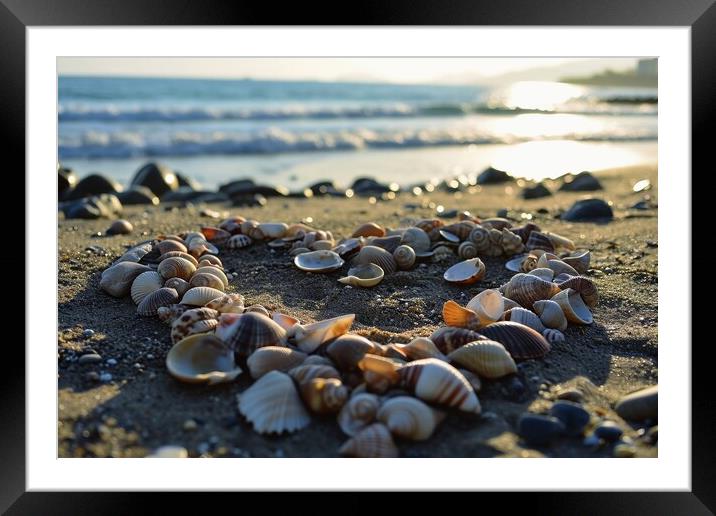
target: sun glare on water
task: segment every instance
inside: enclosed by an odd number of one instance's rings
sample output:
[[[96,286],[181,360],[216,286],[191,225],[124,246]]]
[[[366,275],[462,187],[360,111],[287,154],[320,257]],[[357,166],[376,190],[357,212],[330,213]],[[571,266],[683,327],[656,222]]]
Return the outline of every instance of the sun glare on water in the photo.
[[[571,99],[579,97],[583,95],[585,91],[584,87],[564,83],[543,81],[523,81],[512,84],[503,93],[498,96],[498,100],[507,108],[514,109],[553,110]]]

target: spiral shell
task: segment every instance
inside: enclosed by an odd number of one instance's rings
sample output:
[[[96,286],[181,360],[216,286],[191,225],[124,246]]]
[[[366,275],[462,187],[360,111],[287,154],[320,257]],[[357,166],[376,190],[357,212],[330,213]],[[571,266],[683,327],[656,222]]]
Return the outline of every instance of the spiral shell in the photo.
[[[540,358],[547,354],[550,349],[550,345],[541,334],[530,328],[522,324],[509,321],[501,321],[488,325],[480,330],[481,335],[487,338],[498,342],[503,345],[514,359],[518,360]]]
[[[467,240],[472,232],[478,225],[474,222],[470,220],[465,220],[445,226],[441,229],[456,236],[461,241]]]
[[[231,249],[235,249],[247,247],[251,245],[253,241],[249,236],[242,234],[236,234],[231,236],[226,243],[226,246]]]
[[[152,271],[149,267],[134,262],[124,261],[111,266],[101,273],[100,288],[109,294],[115,297],[123,297],[130,293],[131,286],[136,277],[147,271]]]
[[[206,273],[197,273],[192,276],[190,282],[190,287],[209,287],[221,291],[223,291],[225,287],[220,278],[212,274]]]
[[[448,359],[429,338],[419,337],[414,339],[400,348],[403,353],[411,360],[417,360],[427,358],[436,358],[444,361]]]
[[[243,314],[221,314],[219,318],[219,326],[216,331],[216,335],[234,349],[238,360],[246,359],[258,348],[269,346],[283,346],[285,342],[286,331],[279,325],[267,316],[253,312],[247,312]]]
[[[179,298],[176,290],[162,287],[144,297],[137,307],[137,313],[141,316],[148,317],[157,315],[157,309],[177,303]]]
[[[221,313],[235,313],[240,314],[244,312],[244,298],[241,294],[235,293],[230,294],[224,294],[212,300],[205,304],[205,307],[213,309]]]
[[[469,236],[469,240],[474,244],[476,249],[477,249],[478,253],[483,253],[487,251],[493,245],[490,239],[490,233],[488,229],[480,225],[476,225],[476,227],[470,232]]]
[[[549,300],[541,300],[535,302],[533,306],[534,311],[540,318],[545,327],[556,329],[560,331],[564,331],[568,325],[567,319],[561,307],[555,301]]]
[[[437,426],[445,415],[437,411],[418,399],[407,396],[396,396],[385,401],[377,413],[377,420],[385,424],[394,436],[416,441],[423,441],[430,438]]]
[[[399,245],[393,252],[393,257],[397,265],[400,270],[407,270],[411,269],[414,265],[416,261],[416,254],[413,248],[407,245]]]
[[[187,310],[174,319],[172,323],[171,338],[172,342],[175,343],[190,335],[212,332],[218,325],[217,317],[220,315],[215,310],[204,308]]]
[[[478,249],[474,242],[468,240],[461,243],[458,249],[458,254],[461,258],[465,260],[477,257],[478,253]]]
[[[482,377],[494,379],[518,372],[515,361],[501,343],[490,340],[479,340],[465,345],[451,353],[448,357],[452,363],[459,365],[477,374]]]
[[[389,430],[386,426],[381,423],[374,423],[364,428],[353,437],[343,444],[339,450],[340,455],[348,457],[369,458],[393,458],[398,457],[399,451],[393,440]]]
[[[293,368],[298,366],[304,361],[307,356],[305,353],[285,347],[273,346],[268,346],[257,349],[247,358],[247,365],[252,378],[257,379],[270,371],[275,370],[286,372]]]
[[[243,371],[235,365],[233,353],[221,340],[212,335],[192,335],[177,342],[170,350],[166,358],[167,369],[172,376],[183,382],[192,383],[203,383],[214,384],[232,381]]]
[[[568,321],[576,324],[585,325],[593,323],[593,317],[587,306],[578,292],[570,287],[565,290],[562,290],[550,299],[557,303],[562,309]]]
[[[185,252],[177,251],[171,251],[158,256],[158,264],[165,260],[171,258],[182,258],[192,263],[196,267],[198,267],[198,262],[196,258],[189,254]]]
[[[451,327],[441,327],[430,336],[430,340],[434,342],[437,348],[443,353],[448,354],[462,346],[470,342],[486,338],[479,333],[465,328]]]
[[[353,232],[351,236],[352,238],[361,237],[367,237],[372,236],[381,237],[385,236],[386,232],[385,228],[375,223],[366,223],[360,226]]]
[[[146,296],[163,287],[163,279],[159,273],[152,271],[147,271],[138,275],[132,283],[130,293],[132,299],[137,306]]]
[[[544,332],[545,327],[538,315],[531,311],[520,307],[512,308],[504,312],[503,317],[504,320],[520,323],[531,328],[540,333]]]
[[[220,297],[223,295],[222,291],[214,288],[203,286],[189,288],[181,299],[181,304],[187,304],[195,306],[203,306],[211,301]]]
[[[248,421],[252,423],[255,431],[262,434],[292,432],[304,428],[309,424],[311,419],[309,414],[304,407],[293,381],[287,374],[277,371],[271,371],[263,376],[244,392],[237,396],[239,412],[246,417]]]
[[[575,276],[557,283],[561,290],[572,289],[579,293],[580,296],[588,307],[594,307],[598,304],[599,298],[597,289],[593,281],[588,278],[580,276]]]
[[[401,244],[410,246],[417,254],[428,251],[430,249],[431,241],[430,237],[422,229],[415,227],[407,228],[402,236]]]
[[[348,334],[339,337],[326,347],[326,353],[331,359],[341,370],[346,371],[354,370],[358,367],[358,363],[367,353],[380,354],[380,348],[374,343],[368,339],[361,336]]]
[[[591,256],[590,250],[582,250],[580,251],[575,251],[570,255],[562,258],[563,261],[574,268],[579,274],[585,274],[589,268]]]
[[[545,253],[538,259],[537,264],[537,268],[548,268],[553,271],[555,275],[566,273],[572,276],[578,276],[578,272],[572,267],[559,259],[549,259],[547,253]]]
[[[299,385],[310,381],[316,378],[341,378],[340,374],[332,365],[312,364],[308,364],[304,363],[289,370],[288,373]]]
[[[393,255],[384,249],[374,246],[364,246],[353,260],[353,265],[361,265],[369,263],[373,263],[379,266],[384,270],[385,274],[392,274],[397,270],[397,265]]]
[[[196,268],[193,263],[183,258],[173,257],[161,261],[158,266],[157,271],[165,280],[170,278],[177,277],[188,281],[196,270]]]
[[[297,324],[291,327],[288,331],[287,338],[290,343],[307,353],[311,353],[316,350],[319,346],[347,333],[352,325],[355,318],[355,314],[344,315],[306,325]]]
[[[446,281],[458,285],[466,285],[474,283],[483,278],[486,272],[486,268],[484,263],[478,257],[460,262],[446,270],[443,276]]]
[[[333,378],[316,378],[301,384],[299,388],[302,398],[311,412],[318,414],[326,414],[338,412],[346,402],[349,396],[349,390],[339,379]]]
[[[509,256],[520,253],[524,250],[524,245],[521,238],[507,229],[502,229],[502,236],[501,243],[504,254]]]
[[[177,251],[185,253],[187,252],[187,247],[183,243],[170,239],[166,239],[168,240],[163,240],[157,243],[155,247],[161,255],[172,251]]]
[[[345,404],[340,411],[337,420],[340,427],[344,433],[350,436],[354,436],[361,430],[370,424],[375,420],[380,404],[380,400],[377,395],[370,393],[354,393]]]
[[[201,232],[204,236],[208,242],[219,245],[223,245],[231,237],[231,233],[221,228],[215,227],[206,226],[201,228]]]
[[[548,236],[541,232],[537,231],[532,231],[529,236],[528,240],[525,244],[525,248],[530,251],[540,249],[550,252],[554,252],[554,247],[551,241]]]
[[[538,258],[534,255],[530,254],[525,257],[521,263],[520,267],[520,271],[525,272],[529,272],[537,268],[537,264]]]
[[[498,231],[502,231],[502,229],[510,229],[512,226],[512,222],[505,218],[497,217],[493,217],[491,218],[485,219],[480,223],[488,229],[494,229]]]
[[[504,292],[505,296],[517,302],[525,308],[532,309],[534,302],[543,299],[548,299],[555,295],[560,289],[557,285],[533,275],[519,273],[512,277],[505,287]]]
[[[165,281],[163,286],[168,288],[172,288],[176,290],[179,296],[182,297],[191,287],[187,281],[177,277],[169,279]]]
[[[459,371],[445,362],[435,359],[423,359],[406,364],[399,371],[403,385],[411,390],[416,396],[424,401],[456,408],[462,411],[479,414],[481,410],[479,401],[472,387]]]

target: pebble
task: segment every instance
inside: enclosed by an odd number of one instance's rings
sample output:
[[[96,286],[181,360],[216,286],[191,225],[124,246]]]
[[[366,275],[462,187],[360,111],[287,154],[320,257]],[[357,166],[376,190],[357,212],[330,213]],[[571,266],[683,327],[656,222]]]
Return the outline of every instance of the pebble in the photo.
[[[132,223],[124,219],[118,219],[112,223],[110,227],[104,232],[108,235],[112,235],[129,234],[134,230]]]
[[[83,334],[82,334],[84,338],[87,338],[93,336],[95,333],[95,331],[91,329],[88,329],[84,330]]]
[[[170,191],[177,190],[180,186],[176,174],[170,169],[163,165],[155,163],[148,163],[141,167],[137,172],[131,181],[130,186],[138,185],[147,187],[151,190],[153,194],[159,197]]]
[[[571,401],[577,403],[581,403],[584,397],[583,393],[578,389],[572,388],[570,389],[566,389],[558,391],[556,395],[558,399]]]
[[[93,364],[98,363],[102,361],[102,357],[98,354],[92,353],[88,354],[86,354],[81,356],[78,361],[78,363],[82,365],[89,364]]]
[[[99,380],[106,383],[106,382],[110,382],[112,379],[113,378],[111,374],[107,373],[103,373],[99,375]]]
[[[623,433],[622,429],[613,421],[603,421],[594,431],[594,435],[601,439],[611,442],[618,441],[616,440],[620,439]]]
[[[593,198],[580,200],[574,203],[571,208],[561,216],[561,220],[574,221],[588,221],[613,220],[613,212],[608,203],[601,199]]]
[[[565,176],[563,184],[559,188],[560,191],[587,191],[602,190],[603,188],[600,182],[589,172],[584,171],[574,176]]]
[[[495,184],[507,182],[513,180],[514,178],[510,176],[507,172],[493,168],[492,166],[481,172],[477,178],[477,184],[481,185],[490,184]]]
[[[438,218],[453,218],[457,217],[458,213],[458,209],[451,209],[449,210],[445,210],[437,213]]]
[[[147,456],[149,458],[188,458],[188,451],[184,448],[180,446],[167,445],[156,449],[153,453]]]
[[[590,420],[590,413],[579,404],[565,400],[561,400],[554,403],[550,409],[550,414],[563,422],[565,426],[566,435],[577,436],[581,435]]]
[[[113,366],[117,364],[118,363],[116,359],[112,358],[111,358],[106,361],[106,362],[108,365]]]
[[[210,444],[207,442],[201,442],[197,447],[197,452],[201,455],[202,455],[208,452],[210,448]]]
[[[533,186],[526,188],[522,190],[521,195],[523,199],[533,199],[546,197],[552,195],[552,193],[544,184],[540,183]]]
[[[648,190],[651,188],[651,184],[650,180],[646,179],[637,182],[633,187],[633,192],[639,193],[640,192]]]
[[[100,376],[97,372],[93,371],[86,373],[86,379],[91,381],[96,382],[100,380]]]
[[[584,438],[582,442],[583,446],[592,448],[598,446],[600,442],[600,438],[595,435],[596,434],[592,434]]]
[[[196,421],[192,419],[189,419],[183,422],[183,429],[186,431],[195,431],[198,427],[198,425]]]
[[[650,419],[656,419],[658,414],[658,386],[655,385],[624,396],[615,406],[615,410],[620,416],[626,420],[639,421]]]
[[[636,454],[636,448],[628,444],[619,444],[615,446],[613,453],[614,457],[621,458],[633,458]]]
[[[563,423],[555,417],[537,414],[525,413],[520,418],[518,424],[518,433],[528,444],[535,445],[547,445],[565,432],[565,427]]]

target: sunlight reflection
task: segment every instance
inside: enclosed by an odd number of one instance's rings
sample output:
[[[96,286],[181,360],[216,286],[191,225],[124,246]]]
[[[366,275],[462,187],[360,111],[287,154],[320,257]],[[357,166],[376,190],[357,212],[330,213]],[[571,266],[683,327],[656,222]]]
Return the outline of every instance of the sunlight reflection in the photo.
[[[585,91],[584,87],[564,83],[543,81],[523,81],[515,83],[494,98],[493,101],[499,101],[509,108],[518,109],[552,110],[573,98],[583,95]]]
[[[507,119],[500,119],[495,121],[494,128],[507,136],[522,138],[554,137],[558,136],[563,137],[576,134],[598,134],[606,129],[602,121],[582,115],[564,114],[523,114]]]

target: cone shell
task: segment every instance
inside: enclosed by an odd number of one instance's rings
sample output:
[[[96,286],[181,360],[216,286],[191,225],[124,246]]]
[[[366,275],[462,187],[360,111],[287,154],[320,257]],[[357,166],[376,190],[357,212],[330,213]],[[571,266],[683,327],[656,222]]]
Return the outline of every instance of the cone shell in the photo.
[[[409,343],[404,345],[399,349],[411,360],[417,360],[427,358],[436,358],[444,361],[448,359],[429,338],[419,337],[414,339]]]
[[[303,400],[311,412],[318,414],[328,414],[338,412],[346,402],[349,396],[349,389],[339,379],[333,378],[316,378],[301,384],[299,388]]]
[[[187,310],[174,319],[172,323],[171,337],[173,344],[181,340],[190,335],[211,332],[218,326],[218,322],[217,318],[219,315],[217,311],[205,307]]]
[[[525,245],[526,249],[532,251],[530,250],[540,249],[545,250],[549,252],[554,252],[554,247],[551,241],[547,235],[538,231],[532,231]]]
[[[212,300],[205,304],[206,307],[213,309],[221,313],[235,313],[240,314],[244,312],[244,298],[241,294],[234,293],[230,294],[224,294]]]
[[[130,291],[131,298],[137,305],[148,295],[163,287],[163,279],[160,274],[154,271],[147,271],[138,275],[132,283]]]
[[[385,401],[377,413],[377,420],[385,424],[394,436],[415,441],[423,441],[429,439],[444,415],[418,399],[407,396],[396,396]]]
[[[430,237],[422,229],[415,227],[406,229],[402,236],[401,244],[410,246],[417,254],[430,250],[431,241]]]
[[[177,251],[185,253],[187,252],[187,247],[182,243],[172,239],[168,239],[158,242],[154,247],[162,254],[173,251]]]
[[[458,254],[461,258],[465,260],[477,257],[479,253],[478,254],[478,249],[474,242],[470,241],[463,241],[458,248]]]
[[[171,278],[165,281],[163,286],[168,288],[172,288],[176,290],[179,296],[182,297],[191,287],[187,281],[177,277]]]
[[[141,316],[147,317],[156,316],[158,308],[168,306],[177,303],[179,298],[176,290],[163,287],[147,295],[139,304],[137,308],[137,313]]]
[[[433,333],[430,338],[442,353],[448,354],[466,344],[477,340],[487,338],[478,333],[468,329],[448,326],[440,328]]]
[[[504,294],[507,297],[515,301],[525,308],[532,309],[533,303],[539,300],[548,299],[555,295],[560,290],[558,286],[533,275],[519,273],[512,277],[505,287]]]
[[[407,270],[411,269],[414,265],[416,261],[416,254],[413,248],[407,245],[399,245],[393,252],[393,257],[397,265],[400,270]]]
[[[355,314],[349,314],[340,316],[306,325],[294,325],[288,332],[287,336],[290,342],[306,353],[311,353],[316,350],[319,346],[347,333],[352,325],[355,318]]]
[[[502,344],[514,359],[518,360],[540,358],[547,354],[550,349],[550,345],[541,334],[530,328],[522,324],[509,321],[502,321],[488,325],[480,330],[481,335]]]
[[[457,263],[446,270],[443,276],[446,281],[458,285],[466,285],[474,283],[478,281],[484,277],[486,270],[484,263],[478,258],[474,258]]]
[[[302,363],[307,356],[305,353],[285,347],[271,346],[267,346],[258,349],[251,354],[247,360],[247,365],[252,378],[257,379],[269,372],[275,370],[286,372]]]
[[[373,236],[380,237],[385,236],[386,230],[381,226],[375,223],[367,223],[360,226],[353,232],[351,236],[352,238],[361,237],[366,237]]]
[[[225,287],[220,278],[212,274],[206,273],[195,273],[191,278],[190,283],[190,287],[209,287],[221,291],[223,291]]]
[[[436,359],[422,359],[410,363],[402,367],[399,371],[403,385],[410,389],[419,398],[427,402],[453,407],[466,412],[479,414],[481,410],[479,401],[471,385],[455,368],[444,362]]]
[[[198,267],[198,261],[191,255],[185,252],[177,251],[170,251],[159,256],[158,263],[160,263],[165,260],[171,258],[182,258],[192,263],[196,267]]]
[[[253,312],[247,312],[243,314],[222,314],[219,318],[219,326],[216,331],[217,336],[232,347],[239,359],[244,359],[248,357],[258,348],[269,346],[284,346],[286,332],[282,327],[265,315]]]
[[[337,420],[340,427],[344,433],[350,436],[354,436],[361,430],[370,424],[375,420],[380,404],[380,398],[374,394],[365,392],[361,393],[353,394],[340,411]]]
[[[399,451],[393,440],[389,430],[386,426],[381,423],[375,423],[366,427],[359,432],[352,438],[342,445],[339,451],[340,455],[347,457],[370,458],[393,458],[398,457]]]
[[[490,233],[488,229],[478,224],[469,234],[469,240],[474,244],[476,249],[477,249],[478,253],[483,253],[489,249],[492,245],[490,238]]]
[[[165,280],[170,278],[177,277],[188,281],[196,270],[196,268],[193,263],[183,258],[173,257],[164,260],[159,263],[157,270]]]
[[[585,304],[589,307],[595,307],[599,301],[599,297],[597,289],[592,280],[588,278],[580,276],[575,276],[558,283],[559,287],[564,290],[567,289],[572,289],[579,293]]]
[[[369,262],[368,264],[358,265],[349,269],[346,277],[340,278],[337,280],[341,283],[353,286],[357,286],[367,288],[374,286],[381,282],[384,277],[384,270],[379,266]]]
[[[442,228],[443,230],[452,234],[458,237],[460,241],[464,241],[468,239],[472,231],[477,227],[476,223],[470,220],[464,220],[459,222],[448,225]]]
[[[531,328],[540,333],[544,332],[545,327],[538,315],[531,311],[521,307],[517,307],[507,310],[503,315],[503,319],[506,321],[510,321],[520,323]]]
[[[380,247],[370,246],[364,246],[353,260],[353,265],[360,265],[369,263],[373,263],[379,266],[384,270],[385,274],[391,274],[395,272],[397,268],[396,262],[392,254]]]
[[[492,379],[500,378],[517,372],[517,366],[512,357],[501,343],[490,340],[479,340],[465,345],[451,353],[448,357],[451,362],[467,369],[477,374],[482,377]]]
[[[368,353],[376,354],[380,353],[378,346],[367,338],[361,336],[348,334],[337,338],[326,348],[326,353],[331,359],[341,370],[346,371],[355,370],[358,366],[358,362]]]
[[[567,328],[568,324],[567,318],[559,304],[551,300],[541,300],[534,303],[533,308],[535,312],[540,318],[541,321],[547,328],[551,328],[563,331]]]
[[[587,306],[578,292],[570,288],[565,289],[567,290],[563,290],[550,299],[557,303],[562,309],[568,321],[577,324],[584,325],[593,323],[593,317]]]
[[[242,371],[235,365],[233,351],[226,346],[221,340],[212,335],[192,335],[177,342],[171,349],[167,355],[166,362],[167,369],[171,375],[183,382],[192,383],[204,383],[213,384],[233,381]]]
[[[310,422],[310,416],[304,407],[293,381],[287,374],[277,371],[271,371],[263,376],[244,392],[238,395],[238,408],[240,413],[246,417],[248,421],[252,423],[255,431],[261,434],[292,432],[306,427]]]
[[[214,288],[203,286],[198,287],[193,287],[188,290],[181,299],[181,303],[196,306],[203,306],[211,301],[220,297],[224,294],[222,291]]]
[[[111,266],[102,272],[100,283],[100,287],[106,292],[115,297],[124,297],[130,293],[131,286],[136,277],[147,271],[152,271],[149,267],[134,262],[124,261]]]
[[[304,363],[289,370],[288,373],[299,385],[310,381],[316,378],[335,378],[340,379],[340,374],[332,365],[308,364]]]
[[[240,234],[236,234],[231,237],[227,240],[226,246],[231,249],[235,249],[244,248],[249,246],[254,242],[248,235]]]
[[[582,250],[574,252],[569,256],[563,257],[562,260],[566,263],[571,266],[580,274],[585,274],[589,268],[591,256],[590,250]]]

